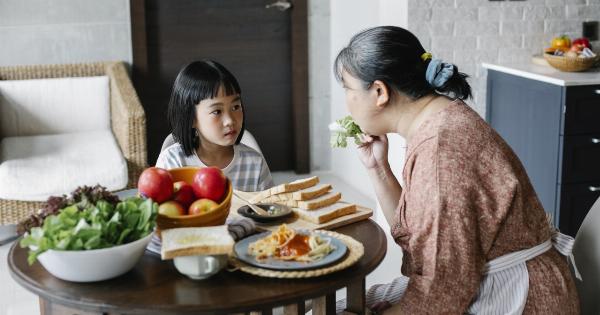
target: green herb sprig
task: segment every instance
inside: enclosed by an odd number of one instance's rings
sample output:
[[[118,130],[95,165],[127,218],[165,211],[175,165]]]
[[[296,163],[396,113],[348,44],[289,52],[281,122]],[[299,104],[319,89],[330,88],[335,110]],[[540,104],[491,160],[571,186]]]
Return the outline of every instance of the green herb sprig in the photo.
[[[355,123],[351,116],[347,116],[343,118],[338,120],[337,120],[329,125],[329,128],[332,133],[330,139],[330,143],[333,148],[343,148],[347,147],[347,138],[354,138],[355,144],[359,145],[363,142],[360,139],[359,135],[363,133],[359,126]]]

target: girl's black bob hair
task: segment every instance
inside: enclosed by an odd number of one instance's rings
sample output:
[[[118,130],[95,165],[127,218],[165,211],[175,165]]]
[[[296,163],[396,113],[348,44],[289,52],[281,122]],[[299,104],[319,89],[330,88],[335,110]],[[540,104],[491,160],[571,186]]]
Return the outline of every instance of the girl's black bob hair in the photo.
[[[197,132],[193,126],[196,115],[196,106],[203,100],[213,98],[217,96],[220,89],[223,89],[226,96],[239,94],[241,98],[241,90],[237,79],[222,65],[215,61],[209,60],[193,61],[182,68],[175,79],[168,107],[167,115],[171,128],[171,132],[175,140],[183,146],[184,153],[188,156],[192,155],[199,146],[200,142]],[[245,118],[243,119],[241,131],[235,143],[239,145],[245,129]],[[242,111],[244,110],[242,102]]]

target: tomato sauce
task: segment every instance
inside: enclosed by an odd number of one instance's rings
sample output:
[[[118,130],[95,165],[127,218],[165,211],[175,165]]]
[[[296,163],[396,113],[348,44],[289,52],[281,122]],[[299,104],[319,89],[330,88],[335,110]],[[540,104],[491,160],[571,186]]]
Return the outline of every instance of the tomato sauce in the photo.
[[[309,236],[297,234],[288,243],[279,250],[278,256],[282,257],[291,256],[299,256],[303,255],[307,253],[311,250],[309,244],[308,245]]]

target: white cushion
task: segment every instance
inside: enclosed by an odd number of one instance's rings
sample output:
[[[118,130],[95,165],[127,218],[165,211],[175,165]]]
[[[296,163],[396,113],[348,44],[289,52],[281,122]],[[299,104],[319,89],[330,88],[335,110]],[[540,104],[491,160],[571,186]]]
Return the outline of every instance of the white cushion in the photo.
[[[110,129],[109,88],[109,80],[107,76],[99,76],[97,77],[62,78],[27,80],[0,80],[0,134],[5,137],[12,136],[25,136],[76,132],[81,131],[106,130]]]
[[[126,187],[128,176],[126,163],[111,131],[106,130],[67,134],[5,138],[0,141],[0,198],[27,201],[45,201],[49,196],[67,194],[79,186],[100,184],[112,191],[122,189]]]

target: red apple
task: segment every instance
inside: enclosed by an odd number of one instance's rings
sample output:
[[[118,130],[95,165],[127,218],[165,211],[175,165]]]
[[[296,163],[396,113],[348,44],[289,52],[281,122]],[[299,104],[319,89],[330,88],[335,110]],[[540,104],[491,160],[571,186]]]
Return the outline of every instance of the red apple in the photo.
[[[224,196],[227,182],[227,179],[221,170],[216,167],[206,167],[198,169],[194,177],[192,186],[197,199],[205,198],[210,199],[216,202],[220,202]]]
[[[166,170],[154,167],[150,167],[143,171],[138,181],[138,191],[145,197],[152,199],[159,204],[171,198],[173,191],[173,181],[170,173]]]
[[[173,217],[173,216],[177,216],[186,215],[186,211],[184,207],[179,203],[175,201],[171,200],[160,204],[158,209],[158,213],[162,215]]]
[[[192,215],[209,212],[217,208],[218,204],[214,201],[210,199],[204,198],[203,199],[199,199],[193,202],[190,206],[188,212],[191,216]]]
[[[179,202],[184,208],[188,208],[195,199],[195,197],[192,185],[191,185],[184,181],[178,181],[173,184],[174,191],[172,200]]]

